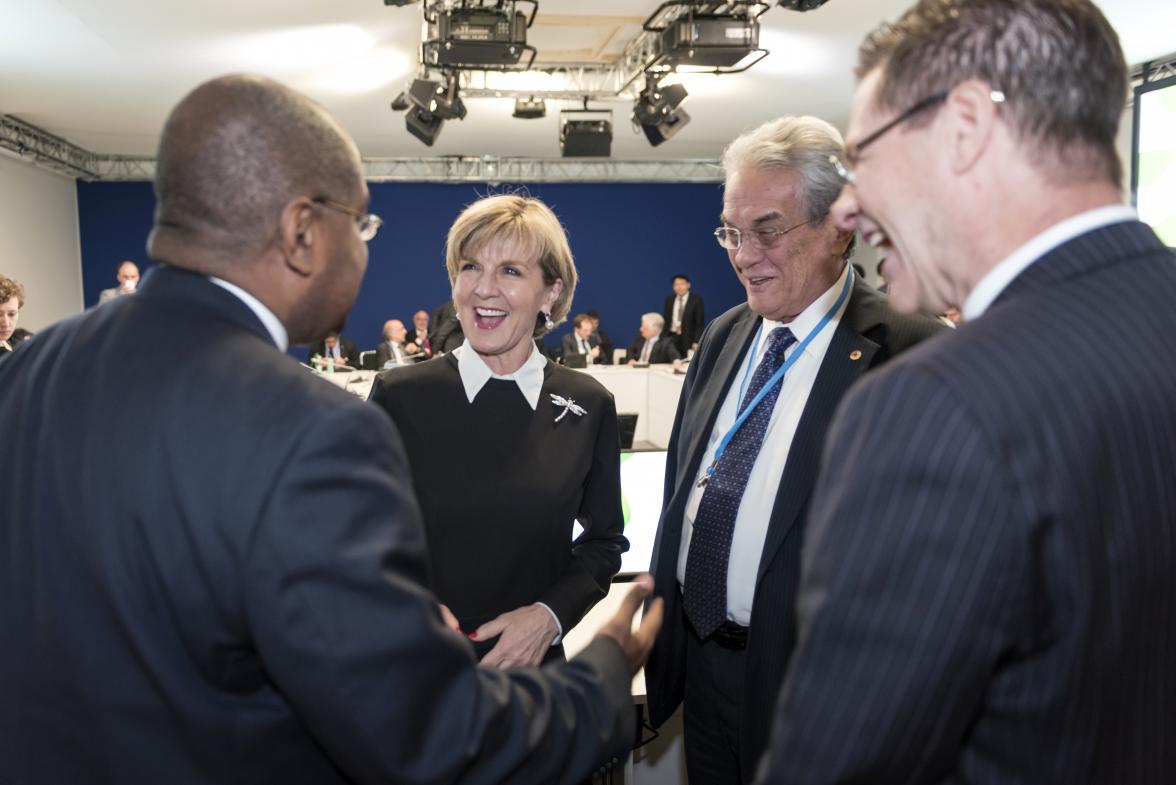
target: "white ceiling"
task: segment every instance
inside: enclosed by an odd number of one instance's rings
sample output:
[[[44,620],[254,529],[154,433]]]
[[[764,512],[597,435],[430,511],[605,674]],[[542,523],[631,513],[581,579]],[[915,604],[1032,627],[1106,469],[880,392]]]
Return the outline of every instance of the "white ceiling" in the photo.
[[[152,155],[167,111],[189,88],[214,75],[245,71],[266,74],[308,93],[327,106],[354,135],[365,158],[448,155],[558,157],[556,105],[543,120],[511,119],[512,99],[467,99],[468,118],[447,123],[432,149],[406,134],[402,116],[389,110],[389,102],[412,78],[420,35],[420,4],[390,8],[378,0],[0,0],[0,113],[11,114],[100,154]],[[724,144],[741,131],[781,114],[817,114],[844,128],[851,93],[854,52],[862,36],[881,21],[897,17],[912,0],[831,0],[824,8],[805,14],[774,8],[762,16],[761,42],[772,54],[745,74],[688,78],[690,125],[655,149],[629,127],[630,101],[605,102],[614,109],[613,159],[717,158]],[[608,58],[619,52],[661,0],[542,0],[530,41],[540,49],[540,60]],[[1176,50],[1176,3],[1169,0],[1096,0],[1118,30],[1131,63],[1164,56]]]

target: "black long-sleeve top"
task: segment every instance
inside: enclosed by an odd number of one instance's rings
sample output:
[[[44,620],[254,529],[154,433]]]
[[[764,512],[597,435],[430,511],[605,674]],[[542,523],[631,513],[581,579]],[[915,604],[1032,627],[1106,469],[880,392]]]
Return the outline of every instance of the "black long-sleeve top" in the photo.
[[[390,414],[404,441],[425,524],[434,590],[468,632],[504,612],[541,601],[552,609],[566,633],[604,596],[629,544],[623,534],[616,410],[612,395],[591,376],[547,363],[537,410],[532,410],[514,380],[489,379],[471,403],[466,398],[455,356],[450,355],[378,375],[370,399]],[[552,403],[552,394],[574,401],[585,413],[569,413],[556,422],[564,407]],[[572,542],[573,520],[584,526],[584,532]]]

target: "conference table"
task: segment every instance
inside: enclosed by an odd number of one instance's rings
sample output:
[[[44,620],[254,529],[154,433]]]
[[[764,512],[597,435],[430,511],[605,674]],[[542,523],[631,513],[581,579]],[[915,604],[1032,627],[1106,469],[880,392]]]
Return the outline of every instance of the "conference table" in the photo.
[[[591,375],[614,395],[618,414],[637,414],[637,419],[634,434],[634,447],[640,449],[665,449],[668,445],[674,418],[684,379],[684,373],[666,364],[645,367],[613,366],[591,366],[579,371]],[[319,374],[321,378],[365,399],[369,396],[377,371],[355,370]]]

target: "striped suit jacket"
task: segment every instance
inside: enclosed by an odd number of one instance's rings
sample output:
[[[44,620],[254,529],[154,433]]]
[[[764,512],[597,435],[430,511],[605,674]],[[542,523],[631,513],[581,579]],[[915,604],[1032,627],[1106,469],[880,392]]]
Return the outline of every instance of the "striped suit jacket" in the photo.
[[[830,434],[810,521],[798,606],[802,635],[779,704],[759,783],[935,783],[1132,784],[1176,782],[1176,342],[1176,258],[1145,225],[1132,220],[1088,232],[1049,252],[1015,279],[983,316],[948,339],[919,346],[863,382],[843,402]]]
[[[796,637],[794,604],[800,569],[800,546],[824,438],[838,401],[863,374],[930,335],[946,331],[940,323],[927,317],[899,315],[890,309],[885,296],[858,279],[834,333],[793,438],[773,507],[757,574],[747,654],[747,668],[740,749],[741,764],[749,776],[766,744],[775,702]],[[691,633],[681,611],[681,596],[676,575],[685,506],[696,479],[718,412],[739,373],[761,320],[745,303],[730,310],[708,325],[684,384],[668,451],[663,515],[656,538],[651,569],[655,579],[655,594],[666,602],[665,620],[645,671],[651,721],[658,726],[673,714],[684,697],[686,636]]]

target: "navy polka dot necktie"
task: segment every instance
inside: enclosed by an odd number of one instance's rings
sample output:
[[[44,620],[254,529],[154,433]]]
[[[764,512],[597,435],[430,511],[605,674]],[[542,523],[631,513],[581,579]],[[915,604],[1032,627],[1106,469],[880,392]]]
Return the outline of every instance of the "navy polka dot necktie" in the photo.
[[[705,639],[725,622],[727,615],[727,573],[734,525],[750,473],[760,450],[782,383],[782,378],[769,391],[730,440],[704,491],[693,525],[693,532],[687,558],[683,604],[686,615],[700,638]],[[739,414],[784,363],[786,350],[797,340],[788,327],[777,327],[768,335],[768,346],[763,358],[754,372],[739,408]]]

